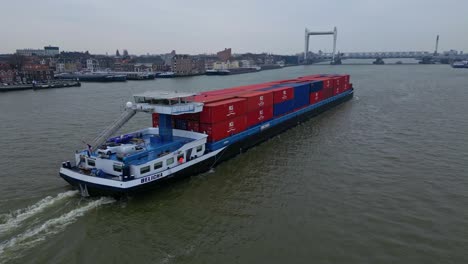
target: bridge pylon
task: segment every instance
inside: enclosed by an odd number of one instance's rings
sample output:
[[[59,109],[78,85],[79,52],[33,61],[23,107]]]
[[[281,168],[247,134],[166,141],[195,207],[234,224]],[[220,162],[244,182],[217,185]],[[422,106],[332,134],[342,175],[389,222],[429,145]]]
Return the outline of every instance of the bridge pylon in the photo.
[[[335,26],[333,31],[317,32],[315,32],[309,31],[306,27],[305,32],[305,44],[304,57],[304,61],[307,61],[308,57],[309,47],[309,37],[312,35],[333,35],[333,47],[332,60],[332,64],[335,60],[336,47],[337,35],[337,29]]]

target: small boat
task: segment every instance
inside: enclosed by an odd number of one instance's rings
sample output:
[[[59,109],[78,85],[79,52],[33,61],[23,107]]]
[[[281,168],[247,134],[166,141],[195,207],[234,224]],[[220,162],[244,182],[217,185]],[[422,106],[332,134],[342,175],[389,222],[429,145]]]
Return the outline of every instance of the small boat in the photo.
[[[211,75],[209,76],[216,75],[230,75],[231,73],[231,71],[226,69],[216,70],[218,69],[209,69],[211,70],[206,70],[205,73],[207,75]]]
[[[456,61],[458,62],[453,62],[451,66],[454,68],[468,68],[468,61]]]
[[[155,76],[158,78],[171,78],[175,77],[175,73],[173,72],[163,72]]]

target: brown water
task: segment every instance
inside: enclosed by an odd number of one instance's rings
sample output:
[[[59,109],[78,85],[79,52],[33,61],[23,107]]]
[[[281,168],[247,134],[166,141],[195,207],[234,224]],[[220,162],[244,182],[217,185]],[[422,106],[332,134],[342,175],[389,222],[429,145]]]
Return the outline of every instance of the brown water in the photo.
[[[80,88],[14,92],[0,94],[0,144],[3,149],[0,155],[0,263],[302,263],[468,263],[468,255],[468,71],[454,69],[443,65],[332,65],[294,67],[251,74],[218,77],[210,76],[137,82],[101,84],[84,83]],[[82,199],[58,175],[58,168],[63,160],[72,158],[74,150],[83,147],[82,141],[90,140],[119,114],[133,93],[156,89],[186,91],[199,91],[288,78],[315,73],[349,73],[355,88],[354,99],[272,139],[219,166],[213,171],[160,188],[149,194],[117,202],[109,198]],[[124,129],[131,130],[151,125],[150,115],[138,114]]]

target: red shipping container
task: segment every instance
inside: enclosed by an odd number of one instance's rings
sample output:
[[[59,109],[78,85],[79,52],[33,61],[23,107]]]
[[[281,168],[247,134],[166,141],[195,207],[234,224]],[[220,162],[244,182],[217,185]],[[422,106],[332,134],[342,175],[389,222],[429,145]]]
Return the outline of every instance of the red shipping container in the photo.
[[[324,95],[324,99],[329,98],[333,96],[333,89],[335,88],[330,87],[330,88],[326,90]]]
[[[153,113],[152,116],[152,123],[153,127],[158,127],[159,125],[159,114],[157,113]]]
[[[157,113],[153,113],[152,116],[152,123],[153,127],[159,127],[159,114]],[[171,124],[174,129],[175,125],[175,121],[172,117]]]
[[[240,86],[233,88],[236,89],[238,91],[251,91],[265,88],[269,87],[273,85],[272,83],[263,83],[259,84],[255,84],[251,85]]]
[[[200,94],[204,95],[215,96],[224,95],[228,95],[232,93],[235,93],[239,91],[239,89],[233,88],[228,88],[226,89],[216,90],[203,92]]]
[[[324,91],[322,90],[320,91],[314,92],[310,94],[310,104],[314,104],[323,100],[324,99],[323,94],[325,93],[323,93]]]
[[[331,79],[330,77],[319,77],[312,79],[315,80],[322,80],[323,82],[323,88],[327,89],[328,88],[332,87],[334,83]]]
[[[235,117],[240,116],[246,113],[246,99],[242,98],[235,98],[237,99],[232,99],[206,104],[203,106],[203,110],[200,115],[200,123],[215,123]]]
[[[298,79],[309,80],[313,80],[317,78],[319,78],[324,75],[318,74],[312,74],[314,75],[310,75],[298,77]]]
[[[297,82],[299,80],[297,79],[287,79],[289,80],[285,80],[275,81],[271,83],[278,84],[293,83]]]
[[[268,87],[273,85],[270,83],[263,83],[261,84],[256,84],[243,86],[239,86],[235,87],[209,91],[203,92],[200,94],[214,96],[235,94],[241,92],[247,91],[251,91]]]
[[[208,134],[208,142],[218,141],[227,137],[241,132],[245,130],[247,126],[247,119],[245,115],[244,115],[212,124],[208,124],[200,123],[200,132]]]
[[[345,84],[349,84],[350,80],[350,75],[346,74],[345,76],[344,74],[344,78]]]
[[[340,93],[344,91],[345,85],[345,76],[335,76],[337,75],[333,76],[334,84],[335,85],[334,88],[337,89],[337,93]]]
[[[267,91],[272,91],[273,93],[273,100],[274,104],[282,103],[282,102],[290,100],[294,98],[294,91],[293,87],[280,87]]]
[[[193,120],[188,120],[187,123],[187,130],[190,131],[199,132],[200,130],[200,126],[199,121]]]
[[[234,97],[231,95],[209,95],[202,93],[202,94],[194,96],[193,101],[196,102],[210,103],[224,100],[231,99]]]
[[[254,91],[250,92],[246,92],[238,96],[238,97],[243,98],[245,98],[247,102],[247,107],[246,111],[249,112],[253,111],[262,107],[268,106],[273,104],[273,93],[270,91]]]
[[[344,86],[344,91],[349,90],[350,86],[350,84],[349,83],[345,83]]]
[[[341,91],[340,87],[339,86],[335,86],[332,90],[332,96],[338,95]]]
[[[186,114],[178,115],[174,115],[173,118],[176,119],[193,120],[199,120],[200,118],[200,113],[188,113]]]
[[[247,127],[250,127],[269,120],[272,119],[273,115],[273,105],[269,105],[255,110],[247,113]]]
[[[344,91],[349,90],[350,86],[350,82],[349,84],[350,79],[350,75],[344,75],[344,82],[343,89]]]

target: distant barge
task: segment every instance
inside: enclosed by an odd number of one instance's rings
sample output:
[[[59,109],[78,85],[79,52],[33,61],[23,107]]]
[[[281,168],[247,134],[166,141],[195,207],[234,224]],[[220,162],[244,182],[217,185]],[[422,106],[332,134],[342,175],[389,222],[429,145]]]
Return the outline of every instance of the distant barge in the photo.
[[[124,74],[102,73],[83,73],[79,72],[81,73],[63,73],[57,74],[53,77],[56,79],[73,79],[78,80],[82,82],[124,82],[127,80],[127,76]]]
[[[354,90],[349,80],[349,75],[312,75],[297,78],[199,93],[149,92],[134,96],[135,103],[128,102],[120,118],[87,145],[85,150],[77,151],[73,162],[65,161],[60,169],[60,176],[79,190],[83,196],[96,195],[108,195],[119,196],[148,189],[168,179],[192,175],[204,172],[222,162],[328,109],[338,105],[352,98]],[[112,137],[119,129],[138,112],[152,113],[153,126],[123,135]]]
[[[236,68],[228,69],[212,70],[208,70],[204,73],[207,75],[231,75],[248,73],[257,72],[261,70],[261,68],[259,67],[250,67],[248,68]]]
[[[78,81],[74,80],[60,80],[56,81],[52,81],[44,83],[27,84],[13,85],[1,85],[0,83],[0,92],[18,91],[25,90],[31,90],[31,89],[35,90],[50,89],[59,88],[76,87],[80,87],[81,85],[82,84]]]

